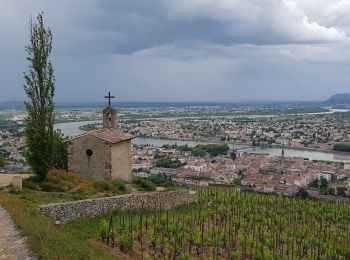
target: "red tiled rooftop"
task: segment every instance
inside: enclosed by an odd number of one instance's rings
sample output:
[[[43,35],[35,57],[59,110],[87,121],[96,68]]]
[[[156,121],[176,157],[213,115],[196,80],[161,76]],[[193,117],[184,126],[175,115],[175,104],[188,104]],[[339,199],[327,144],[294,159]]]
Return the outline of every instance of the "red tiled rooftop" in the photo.
[[[72,140],[80,138],[84,136],[90,135],[106,141],[110,143],[115,144],[124,141],[129,140],[134,138],[134,136],[130,134],[122,132],[121,130],[112,128],[103,128],[101,129],[95,130],[87,132],[72,139]]]

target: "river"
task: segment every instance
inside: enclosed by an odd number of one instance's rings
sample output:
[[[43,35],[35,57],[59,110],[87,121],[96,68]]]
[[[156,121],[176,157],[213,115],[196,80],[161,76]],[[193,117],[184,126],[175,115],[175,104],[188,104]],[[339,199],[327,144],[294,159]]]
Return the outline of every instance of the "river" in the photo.
[[[324,160],[335,161],[350,162],[350,153],[341,153],[332,151],[326,152],[314,150],[300,149],[296,149],[284,147],[285,156],[294,157],[301,157],[308,158],[311,160]],[[186,144],[191,147],[195,146],[198,144],[207,144],[213,142],[184,141],[186,140],[173,140],[152,138],[142,137],[137,137],[131,141],[133,144],[142,145],[140,144],[157,146],[159,147],[165,144],[173,144],[184,145]],[[78,128],[83,125],[96,123],[96,122],[100,123],[102,121],[82,121],[80,122],[73,122],[57,124],[55,125],[55,129],[59,129],[67,136],[76,136],[85,132]],[[246,146],[229,144],[230,148],[238,149],[243,152],[254,153],[261,153],[268,154],[271,156],[276,156],[281,155],[281,148],[273,147],[268,147],[264,148],[260,147],[248,147]]]
[[[144,144],[145,145],[151,145],[160,147],[161,146],[165,144],[169,144],[172,145],[176,143],[179,145],[183,145],[187,144],[188,146],[193,147],[199,144],[208,144],[209,142],[192,141],[182,140],[161,139],[144,137],[135,137],[132,142],[135,144],[140,145]],[[101,123],[101,121],[82,121],[80,122],[73,122],[56,124],[54,129],[59,129],[67,136],[76,136],[85,133],[85,132],[79,129],[79,127],[85,125],[90,124]],[[229,144],[230,148],[234,149],[232,148],[238,149],[248,147],[246,146]]]
[[[346,162],[350,162],[350,153],[342,153],[333,151],[325,152],[317,150],[297,149],[295,149],[286,147],[284,148],[285,156],[292,157],[300,157],[307,158],[311,160],[320,160],[331,161]],[[282,149],[277,147],[265,147],[267,148],[259,147],[250,147],[252,148],[243,149],[239,150],[242,152],[266,154],[268,154],[271,156],[277,156],[281,155]]]

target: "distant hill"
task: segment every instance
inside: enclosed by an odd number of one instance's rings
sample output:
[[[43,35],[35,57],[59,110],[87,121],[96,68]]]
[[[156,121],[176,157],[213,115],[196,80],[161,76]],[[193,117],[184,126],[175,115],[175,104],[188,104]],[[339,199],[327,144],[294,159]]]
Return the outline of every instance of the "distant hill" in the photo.
[[[343,93],[341,94],[337,94],[331,97],[326,101],[325,102],[325,103],[330,104],[350,104],[350,93]]]

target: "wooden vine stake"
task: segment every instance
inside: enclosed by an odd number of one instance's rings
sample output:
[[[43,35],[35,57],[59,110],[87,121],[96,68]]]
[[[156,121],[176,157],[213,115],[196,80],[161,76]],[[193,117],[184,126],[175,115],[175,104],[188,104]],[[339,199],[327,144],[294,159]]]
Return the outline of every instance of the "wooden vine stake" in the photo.
[[[109,224],[107,236],[107,245],[109,245],[110,232],[112,227],[113,221],[113,215],[112,210],[110,211]]]

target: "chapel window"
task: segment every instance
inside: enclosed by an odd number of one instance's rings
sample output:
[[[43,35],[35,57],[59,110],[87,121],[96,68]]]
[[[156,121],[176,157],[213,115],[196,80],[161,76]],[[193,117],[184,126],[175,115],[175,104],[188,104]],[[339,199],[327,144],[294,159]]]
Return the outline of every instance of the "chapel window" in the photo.
[[[86,155],[89,157],[91,157],[93,153],[91,149],[87,149],[86,151]]]

